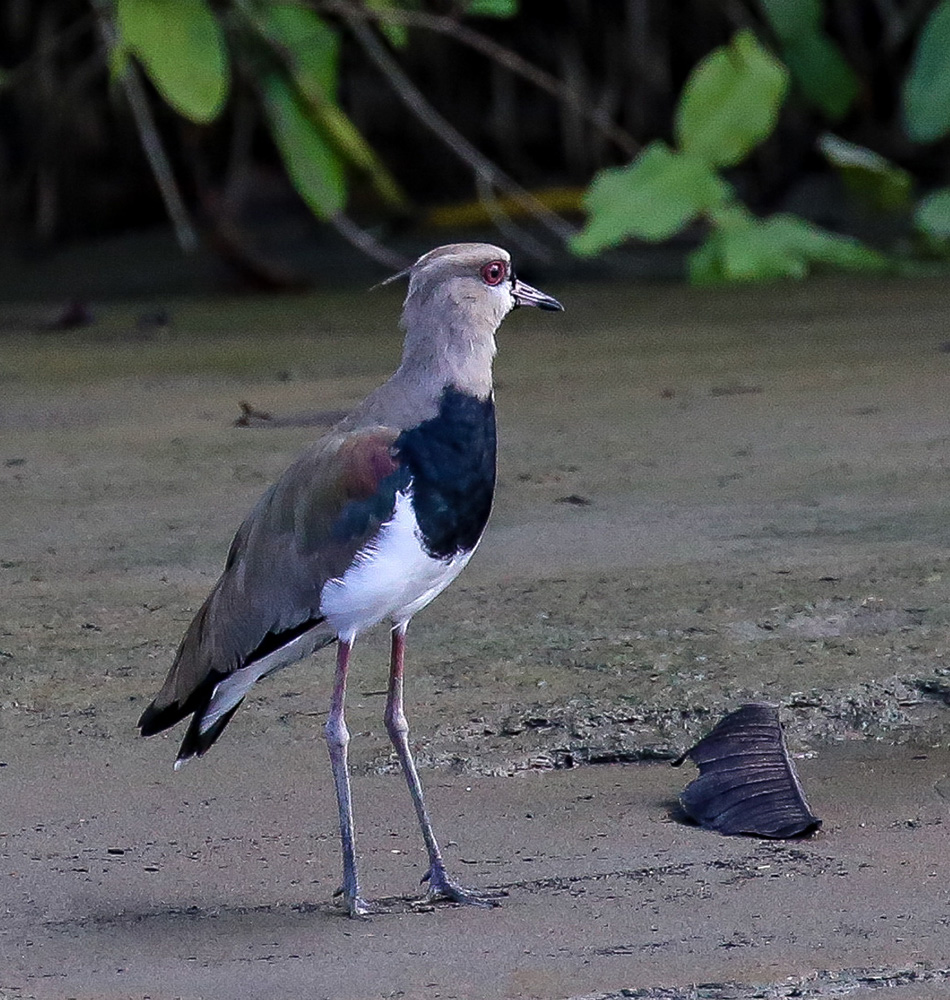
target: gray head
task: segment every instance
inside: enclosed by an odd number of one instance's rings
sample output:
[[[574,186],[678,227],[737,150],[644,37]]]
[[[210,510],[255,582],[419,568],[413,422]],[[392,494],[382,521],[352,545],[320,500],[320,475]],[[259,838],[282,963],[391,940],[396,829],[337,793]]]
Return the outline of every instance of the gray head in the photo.
[[[398,277],[408,274],[410,278],[406,306],[424,309],[442,299],[442,309],[446,308],[449,302],[461,306],[485,319],[497,328],[508,312],[522,304],[552,310],[563,310],[560,302],[517,279],[513,272],[509,253],[500,247],[479,243],[463,243],[441,246],[424,255]]]
[[[491,362],[495,352],[495,333],[505,316],[513,309],[521,305],[561,311],[560,302],[515,278],[508,252],[491,244],[463,243],[439,247],[424,255],[397,278],[409,274],[409,287],[404,306],[402,322],[406,335],[403,363],[434,377],[440,377],[485,396],[491,386]]]

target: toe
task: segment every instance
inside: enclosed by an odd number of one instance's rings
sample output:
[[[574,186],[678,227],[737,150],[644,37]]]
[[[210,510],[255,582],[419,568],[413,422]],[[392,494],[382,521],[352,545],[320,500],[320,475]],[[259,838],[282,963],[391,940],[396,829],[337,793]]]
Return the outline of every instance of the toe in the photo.
[[[343,897],[341,901],[341,906],[345,908],[348,916],[353,919],[368,919],[369,915],[373,912],[373,908],[357,893],[350,893],[341,888],[334,893],[334,897]]]
[[[462,905],[468,905],[486,908],[497,907],[500,903],[490,896],[475,891],[459,885],[450,879],[443,873],[435,873],[428,876],[429,888],[428,896],[430,900],[443,900]]]

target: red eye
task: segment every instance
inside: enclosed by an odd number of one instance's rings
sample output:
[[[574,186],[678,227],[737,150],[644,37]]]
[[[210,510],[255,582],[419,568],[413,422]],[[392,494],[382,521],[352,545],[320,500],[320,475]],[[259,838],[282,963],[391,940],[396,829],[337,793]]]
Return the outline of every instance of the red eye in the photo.
[[[481,271],[482,276],[485,283],[491,286],[496,286],[506,277],[506,266],[503,261],[497,260],[489,263],[484,266]]]

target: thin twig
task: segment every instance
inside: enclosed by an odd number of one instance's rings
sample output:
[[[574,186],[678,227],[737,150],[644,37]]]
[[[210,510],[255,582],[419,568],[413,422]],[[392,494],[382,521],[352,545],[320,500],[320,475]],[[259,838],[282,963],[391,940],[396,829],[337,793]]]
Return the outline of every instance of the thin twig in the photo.
[[[135,66],[130,63],[120,77],[120,81],[131,109],[145,154],[159,189],[179,245],[184,252],[193,252],[197,247],[199,241],[175,180],[171,166],[160,139],[141,79]]]
[[[479,201],[496,227],[506,240],[517,245],[534,258],[543,261],[550,261],[550,254],[543,244],[515,223],[499,204],[491,186],[481,174],[476,174],[476,188]]]
[[[156,127],[147,96],[136,66],[130,60],[119,78],[129,104],[142,146],[156,182],[180,247],[185,252],[194,251],[198,245],[198,238],[182,198]],[[115,46],[115,30],[106,13],[97,9],[97,22],[107,53]]]
[[[483,154],[436,111],[403,71],[361,16],[350,4],[333,2],[332,9],[343,18],[367,55],[379,68],[404,104],[462,160],[487,182],[506,193],[546,226],[562,240],[566,240],[574,234],[574,228],[513,180]]]
[[[396,271],[401,270],[410,264],[410,260],[389,249],[379,242],[368,232],[360,227],[341,211],[331,216],[329,220],[336,230],[350,243],[369,257],[379,263]]]
[[[642,147],[631,134],[616,125],[604,114],[591,106],[574,90],[552,75],[525,59],[517,53],[448,16],[392,8],[372,9],[348,4],[350,12],[366,19],[418,27],[448,36],[480,53],[567,105],[609,139],[630,158],[635,157]],[[339,13],[341,4],[336,0],[329,0],[318,7]]]
[[[49,54],[55,52],[72,42],[90,27],[92,17],[91,13],[79,17],[56,34],[47,41]],[[42,54],[34,51],[22,61],[11,69],[4,72],[2,90],[11,90],[19,85],[38,69],[36,65]]]

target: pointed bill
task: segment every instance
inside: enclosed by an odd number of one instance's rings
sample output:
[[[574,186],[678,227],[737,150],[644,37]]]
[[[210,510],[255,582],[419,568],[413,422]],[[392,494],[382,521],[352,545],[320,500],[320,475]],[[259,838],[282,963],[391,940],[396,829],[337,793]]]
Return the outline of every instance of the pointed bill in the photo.
[[[550,311],[563,311],[563,307],[559,301],[514,277],[512,284],[512,294],[516,306],[531,306]]]

